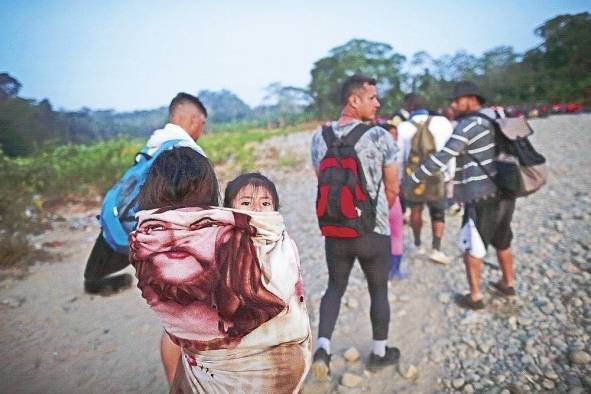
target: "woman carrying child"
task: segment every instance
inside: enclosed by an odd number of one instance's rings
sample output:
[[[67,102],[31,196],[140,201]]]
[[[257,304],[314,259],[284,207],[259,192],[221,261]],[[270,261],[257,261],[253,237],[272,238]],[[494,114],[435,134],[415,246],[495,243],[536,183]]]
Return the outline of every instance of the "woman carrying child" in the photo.
[[[285,230],[282,218],[276,210],[279,204],[274,185],[261,175],[246,174],[234,181],[237,187],[226,192],[227,204],[242,209],[215,208],[218,196],[217,181],[208,160],[191,149],[180,147],[163,153],[155,160],[139,198],[138,228],[130,236],[130,258],[138,279],[138,287],[151,308],[160,317],[171,340],[182,348],[182,356],[170,392],[219,393],[291,393],[299,391],[310,365],[310,328],[306,310],[297,249]]]

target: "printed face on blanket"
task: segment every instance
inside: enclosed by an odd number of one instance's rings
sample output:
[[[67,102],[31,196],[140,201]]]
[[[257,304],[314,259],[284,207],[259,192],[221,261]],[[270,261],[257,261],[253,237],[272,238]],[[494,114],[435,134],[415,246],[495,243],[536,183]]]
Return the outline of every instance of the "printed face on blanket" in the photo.
[[[287,306],[283,301],[264,287],[257,254],[251,238],[257,230],[249,224],[250,217],[241,213],[217,209],[184,208],[173,211],[158,210],[142,214],[137,230],[130,236],[131,260],[137,271],[138,285],[148,303],[161,317],[174,340],[184,347],[194,350],[236,347],[242,337],[281,312]],[[181,338],[173,331],[189,333]]]

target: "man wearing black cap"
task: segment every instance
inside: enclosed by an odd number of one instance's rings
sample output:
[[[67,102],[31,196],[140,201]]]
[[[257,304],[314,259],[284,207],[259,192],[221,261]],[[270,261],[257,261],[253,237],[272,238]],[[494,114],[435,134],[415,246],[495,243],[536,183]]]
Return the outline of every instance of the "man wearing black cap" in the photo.
[[[444,171],[449,160],[456,156],[456,167],[454,179],[454,199],[465,203],[465,210],[460,237],[459,245],[464,252],[464,260],[470,292],[458,299],[459,304],[471,309],[484,309],[480,287],[480,276],[483,259],[489,244],[495,247],[502,274],[502,281],[490,283],[494,290],[504,296],[514,296],[513,271],[513,259],[511,247],[512,233],[510,225],[515,205],[515,199],[500,192],[490,177],[496,174],[495,162],[495,143],[494,126],[486,118],[476,115],[479,113],[493,119],[497,116],[490,108],[480,108],[485,101],[477,85],[469,81],[462,81],[455,85],[451,98],[453,109],[460,118],[450,139],[442,149],[425,160],[413,174],[404,178],[401,188],[409,189],[422,181],[431,173],[438,171]]]

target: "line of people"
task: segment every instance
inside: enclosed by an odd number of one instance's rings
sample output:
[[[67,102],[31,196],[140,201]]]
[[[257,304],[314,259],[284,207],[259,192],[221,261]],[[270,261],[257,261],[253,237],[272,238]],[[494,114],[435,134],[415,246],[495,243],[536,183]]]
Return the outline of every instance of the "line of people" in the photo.
[[[355,74],[342,85],[342,112],[338,120],[320,127],[311,138],[311,157],[319,182],[316,212],[324,240],[329,283],[320,303],[318,333],[312,358],[309,320],[306,308],[297,247],[289,237],[278,212],[280,199],[273,183],[260,174],[243,174],[227,185],[223,208],[218,208],[219,190],[213,167],[196,141],[200,136],[208,113],[197,97],[181,92],[169,106],[169,123],[150,137],[144,154],[153,161],[137,199],[139,207],[137,228],[129,235],[129,256],[112,250],[101,232],[91,253],[84,274],[86,292],[97,293],[129,287],[132,281],[128,274],[116,274],[130,262],[135,269],[139,287],[150,308],[161,318],[165,329],[161,339],[161,357],[172,392],[298,392],[311,365],[314,377],[321,380],[330,378],[331,341],[350,274],[357,259],[366,277],[371,303],[369,312],[372,329],[372,339],[367,366],[372,372],[399,362],[401,350],[388,344],[390,309],[388,298],[388,279],[405,277],[400,267],[402,256],[402,207],[410,208],[415,249],[424,250],[421,239],[422,211],[427,204],[431,216],[433,237],[430,259],[443,264],[450,262],[441,249],[446,201],[452,183],[454,199],[465,204],[461,243],[471,292],[461,298],[460,304],[472,309],[484,308],[480,287],[480,268],[488,243],[496,247],[503,278],[492,285],[503,295],[514,296],[510,225],[515,199],[499,192],[490,177],[495,148],[492,126],[483,118],[471,114],[482,110],[484,99],[474,84],[461,81],[452,93],[452,106],[457,113],[466,115],[454,127],[443,117],[430,112],[421,96],[408,95],[405,104],[406,118],[389,131],[373,122],[379,108],[375,79]],[[151,159],[161,144],[174,138],[180,142]]]
[[[458,119],[454,128],[446,117],[429,111],[426,101],[417,94],[407,95],[404,108],[382,127],[374,123],[380,105],[377,96],[375,79],[355,74],[344,83],[341,96],[342,110],[340,118],[321,127],[314,134],[311,141],[311,159],[318,178],[317,214],[325,241],[326,262],[329,277],[327,287],[321,301],[318,332],[311,371],[318,380],[330,378],[331,340],[353,263],[357,260],[366,277],[370,300],[370,319],[372,327],[372,345],[367,367],[372,370],[399,363],[400,349],[388,345],[390,309],[387,297],[387,278],[405,278],[400,266],[403,252],[402,231],[404,206],[410,209],[410,223],[413,233],[415,252],[426,253],[421,240],[422,214],[425,204],[429,209],[432,231],[432,250],[427,256],[436,263],[447,264],[451,261],[441,250],[447,199],[451,198],[465,206],[459,246],[463,253],[470,292],[457,298],[458,305],[475,310],[485,308],[480,287],[480,274],[483,258],[489,243],[495,247],[502,274],[501,280],[491,282],[491,287],[503,296],[514,296],[511,220],[515,205],[515,197],[505,193],[496,186],[494,161],[496,149],[494,127],[491,120],[496,118],[494,111],[482,107],[485,101],[478,87],[470,81],[462,81],[455,86],[451,96],[451,106]],[[351,203],[361,208],[365,199],[376,202],[373,206],[375,219],[370,226],[356,226],[348,214]],[[364,212],[358,212],[358,216],[363,225]],[[360,124],[370,124],[360,133]]]

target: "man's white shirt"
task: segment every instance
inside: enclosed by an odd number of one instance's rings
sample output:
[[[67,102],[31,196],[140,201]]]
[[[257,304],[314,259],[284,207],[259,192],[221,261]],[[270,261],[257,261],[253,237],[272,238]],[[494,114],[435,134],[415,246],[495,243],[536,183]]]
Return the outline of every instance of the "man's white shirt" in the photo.
[[[401,179],[405,175],[404,170],[411,148],[411,141],[418,129],[408,120],[401,123],[397,128],[398,136],[397,142],[400,152],[397,159],[400,170]],[[429,124],[429,130],[434,138],[436,151],[440,151],[445,145],[453,133],[453,127],[447,118],[440,116],[431,116],[431,120]],[[452,180],[455,172],[455,157],[447,163],[444,173],[445,181]],[[422,124],[426,122],[428,115],[424,114],[419,114],[412,117],[412,120],[416,123]]]
[[[175,146],[186,146],[195,150],[204,156],[207,157],[204,151],[186,131],[182,127],[168,122],[162,129],[155,130],[147,141],[146,146],[148,147],[147,154],[152,155],[162,143],[171,140],[182,140]]]

